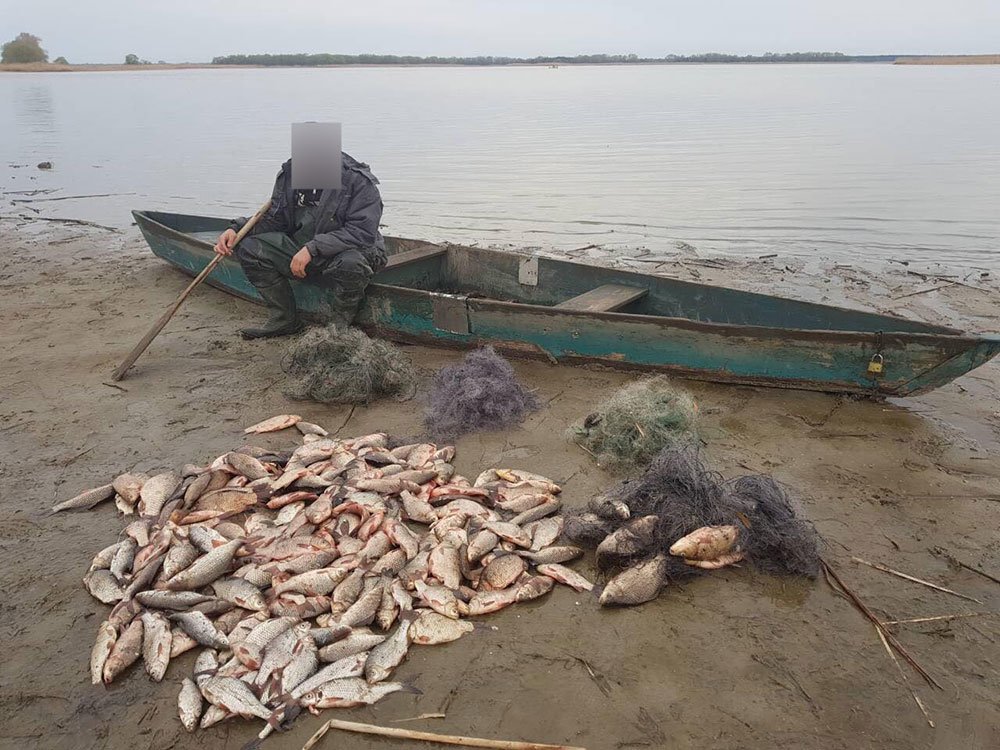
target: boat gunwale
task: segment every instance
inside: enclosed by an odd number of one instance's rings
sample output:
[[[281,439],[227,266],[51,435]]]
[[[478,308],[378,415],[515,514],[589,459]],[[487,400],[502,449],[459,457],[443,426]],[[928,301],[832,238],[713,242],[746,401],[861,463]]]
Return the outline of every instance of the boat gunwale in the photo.
[[[933,326],[941,328],[941,332],[877,331],[848,331],[833,329],[809,329],[700,321],[689,318],[617,312],[576,311],[522,302],[510,302],[488,298],[467,296],[466,301],[472,310],[492,307],[500,311],[522,312],[552,316],[556,318],[654,324],[661,324],[666,328],[677,328],[733,335],[745,335],[751,338],[797,338],[807,340],[831,340],[841,343],[855,343],[876,340],[910,340],[927,343],[934,342],[971,346],[989,342],[994,339],[943,326]],[[213,247],[208,241],[173,228],[148,216],[146,211],[132,210],[133,215],[162,229],[165,236],[177,238],[209,249]],[[390,291],[395,294],[432,298],[446,293],[372,281],[369,289]],[[749,293],[725,287],[673,279],[671,281],[695,287],[708,287],[736,292]],[[600,266],[551,258],[546,258],[555,262],[597,270],[607,270]],[[809,302],[804,303],[848,313],[863,313],[867,311]],[[478,251],[520,257],[516,254],[483,248],[473,248]],[[639,272],[619,269],[613,270],[642,278],[648,276]],[[911,322],[904,318],[874,313],[885,318]],[[235,292],[231,287],[225,286],[226,290],[242,298],[257,301]],[[220,220],[219,217],[187,215],[196,218]],[[450,243],[443,243],[447,249],[464,247]],[[775,300],[784,298],[762,294]],[[447,294],[452,297],[465,295]]]

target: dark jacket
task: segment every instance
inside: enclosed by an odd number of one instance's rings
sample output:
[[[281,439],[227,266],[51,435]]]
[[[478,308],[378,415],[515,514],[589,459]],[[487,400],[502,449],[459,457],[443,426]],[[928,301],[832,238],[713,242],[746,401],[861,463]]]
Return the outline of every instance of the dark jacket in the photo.
[[[349,248],[357,249],[363,254],[375,273],[385,266],[386,256],[384,241],[379,229],[383,205],[377,185],[379,181],[371,172],[368,166],[343,153],[342,185],[340,191],[324,190],[319,199],[315,235],[306,245],[315,259],[329,259]],[[291,235],[295,232],[295,191],[291,185],[291,159],[282,165],[274,184],[271,207],[249,234],[280,232]],[[249,220],[242,216],[231,223],[232,228],[237,231]]]

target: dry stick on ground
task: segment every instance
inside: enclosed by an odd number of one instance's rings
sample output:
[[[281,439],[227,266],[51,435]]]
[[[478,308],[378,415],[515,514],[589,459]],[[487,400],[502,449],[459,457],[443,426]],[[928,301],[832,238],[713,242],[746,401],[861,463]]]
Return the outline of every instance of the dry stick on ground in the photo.
[[[167,324],[188,296],[214,269],[223,259],[222,254],[216,254],[204,268],[185,289],[166,312],[161,316],[133,349],[119,367],[112,374],[112,381],[120,381],[125,374],[132,366],[153,340]],[[244,225],[236,235],[231,246],[235,248],[271,206],[270,198],[261,207]]]
[[[442,713],[427,713],[412,717],[392,720],[393,723],[402,723],[421,720],[432,719],[441,719],[446,718],[446,714]]]
[[[956,619],[985,616],[994,616],[1000,614],[996,612],[980,612],[976,613],[964,613],[936,616],[896,620],[882,621],[882,625],[889,626],[903,624],[912,624],[939,621],[947,621]]]
[[[863,613],[876,627],[882,631],[890,645],[932,686],[943,690],[942,686],[910,655],[894,636],[890,633],[876,616],[852,590],[848,588],[835,571],[826,561],[821,559],[821,563],[828,582],[836,591],[839,586],[840,591],[848,597],[859,611]],[[830,578],[837,583],[836,587],[830,582]]]
[[[885,649],[891,658],[900,674],[904,683],[927,722],[931,728],[935,728],[935,724],[931,719],[927,710],[913,688],[910,684],[906,674],[889,644],[881,627],[876,626],[876,631]]]
[[[984,604],[981,600],[975,598],[918,578],[906,574],[880,564],[867,561],[857,557],[852,557],[853,561],[909,581],[917,583],[942,592],[947,593],[978,604]]]
[[[416,740],[469,747],[490,748],[497,750],[586,750],[583,748],[561,745],[544,744],[528,742],[493,740],[416,731],[331,719],[326,722],[305,744],[301,750],[309,750],[332,728],[353,732],[381,736]]]

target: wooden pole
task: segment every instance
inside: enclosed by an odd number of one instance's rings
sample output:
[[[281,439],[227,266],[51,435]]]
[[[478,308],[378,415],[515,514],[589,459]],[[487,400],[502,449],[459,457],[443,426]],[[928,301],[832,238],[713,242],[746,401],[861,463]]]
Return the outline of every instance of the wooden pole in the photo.
[[[330,719],[304,745],[303,750],[309,750],[332,728],[347,731],[403,739],[407,739],[477,748],[491,748],[497,750],[585,750],[585,748],[517,741],[508,741],[484,739],[415,731],[398,728],[383,727],[376,725]]]
[[[112,380],[116,382],[120,381],[153,340],[167,324],[188,296],[215,268],[224,256],[217,254],[194,279],[165,313],[161,316],[113,373]],[[269,209],[272,201],[268,200],[249,220],[239,231],[233,244],[234,248],[242,240],[258,221]]]

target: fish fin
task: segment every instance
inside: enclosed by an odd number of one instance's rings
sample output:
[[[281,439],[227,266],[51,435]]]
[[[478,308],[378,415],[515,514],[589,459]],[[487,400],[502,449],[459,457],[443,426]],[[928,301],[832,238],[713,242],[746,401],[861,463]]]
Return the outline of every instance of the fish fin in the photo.
[[[423,691],[416,687],[414,683],[421,675],[417,675],[410,679],[401,682],[402,687],[399,692],[409,693],[411,694],[422,695]]]
[[[404,622],[408,624],[419,618],[420,614],[411,609],[412,610],[400,610],[398,614],[398,619],[402,622]]]

